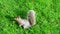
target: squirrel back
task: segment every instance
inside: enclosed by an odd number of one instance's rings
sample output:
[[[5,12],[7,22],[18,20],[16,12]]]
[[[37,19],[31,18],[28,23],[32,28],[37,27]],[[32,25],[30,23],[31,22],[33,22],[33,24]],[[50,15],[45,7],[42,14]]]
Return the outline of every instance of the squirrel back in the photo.
[[[31,25],[35,25],[36,24],[35,21],[35,14],[34,10],[29,10],[28,15],[27,13],[28,17],[29,18],[27,18]]]

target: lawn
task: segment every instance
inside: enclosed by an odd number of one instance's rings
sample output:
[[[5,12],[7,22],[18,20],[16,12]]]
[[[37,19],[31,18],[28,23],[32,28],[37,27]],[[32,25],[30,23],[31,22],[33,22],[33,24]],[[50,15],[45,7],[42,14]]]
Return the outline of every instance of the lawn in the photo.
[[[60,0],[0,0],[0,34],[60,34]],[[32,28],[27,29],[23,29],[23,28],[18,26],[18,24],[14,19],[14,17],[19,16],[21,16],[21,18],[26,19],[27,15],[27,12],[30,10],[34,10],[36,13],[36,25],[31,27]]]

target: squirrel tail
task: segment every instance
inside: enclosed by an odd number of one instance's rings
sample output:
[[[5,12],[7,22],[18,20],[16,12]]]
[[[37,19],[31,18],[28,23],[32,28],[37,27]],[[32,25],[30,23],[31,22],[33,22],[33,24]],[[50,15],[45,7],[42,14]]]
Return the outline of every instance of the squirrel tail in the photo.
[[[35,14],[34,10],[29,10],[28,14],[28,18],[27,16],[29,22],[30,22],[31,25],[35,25],[36,23]]]

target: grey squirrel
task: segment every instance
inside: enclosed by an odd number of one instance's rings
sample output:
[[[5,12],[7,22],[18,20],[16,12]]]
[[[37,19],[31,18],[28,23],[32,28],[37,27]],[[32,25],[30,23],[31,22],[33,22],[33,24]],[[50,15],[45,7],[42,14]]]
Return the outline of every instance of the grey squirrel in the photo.
[[[22,19],[20,16],[15,18],[14,19],[18,22],[19,26],[23,26],[24,28],[25,29],[30,28],[28,27],[32,27],[31,26],[36,24],[35,18],[35,14],[34,10],[29,10],[27,15],[27,19]]]

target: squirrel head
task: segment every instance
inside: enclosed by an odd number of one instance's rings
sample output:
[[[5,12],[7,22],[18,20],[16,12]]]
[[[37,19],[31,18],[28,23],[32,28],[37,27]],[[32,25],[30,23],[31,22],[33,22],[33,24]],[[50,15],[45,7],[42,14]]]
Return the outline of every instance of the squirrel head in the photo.
[[[21,17],[19,16],[17,17],[16,17],[13,19],[17,21],[21,19]]]
[[[21,18],[20,16],[16,17],[13,19],[19,22],[19,26],[23,26],[23,24],[24,23],[20,22]]]

